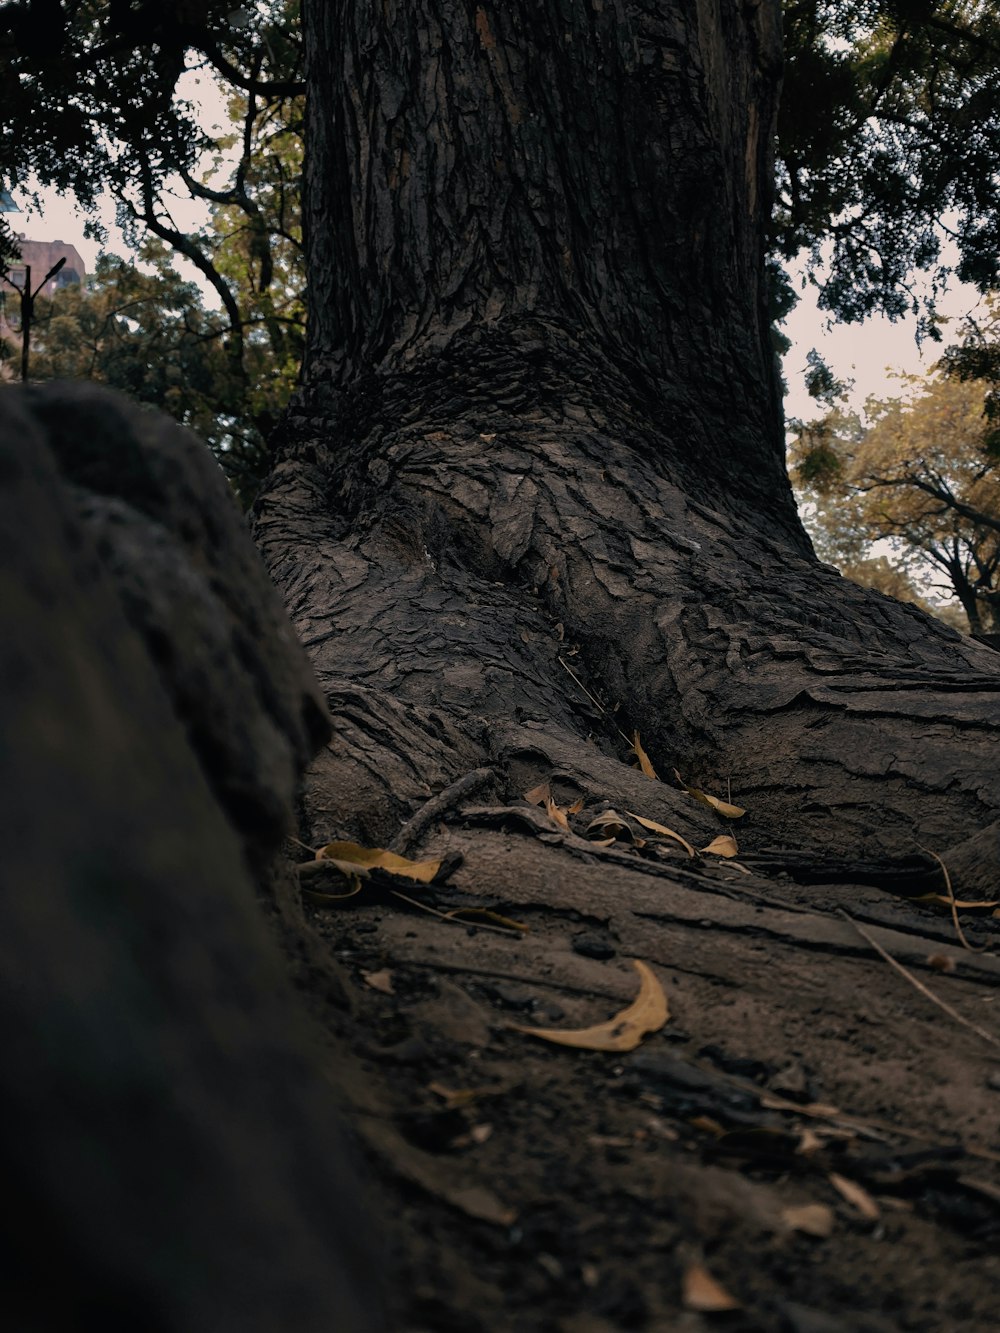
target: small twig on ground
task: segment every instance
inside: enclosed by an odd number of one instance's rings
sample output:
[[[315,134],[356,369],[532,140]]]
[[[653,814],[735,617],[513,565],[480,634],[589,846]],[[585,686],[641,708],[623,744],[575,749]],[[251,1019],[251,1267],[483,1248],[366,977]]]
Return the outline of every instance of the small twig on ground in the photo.
[[[565,661],[561,655],[557,655],[557,659],[583,693],[598,710],[603,715],[609,720],[629,747],[633,748],[633,741],[617,725],[609,712],[600,702],[584,685],[580,679]]]
[[[457,780],[426,802],[399,830],[387,849],[398,855],[404,855],[419,841],[423,834],[433,822],[452,809],[465,797],[478,790],[496,777],[496,771],[488,766],[471,771]]]
[[[965,935],[959,920],[956,898],[948,869],[943,860],[936,852],[917,843],[922,851],[936,860],[940,866],[944,877],[954,926],[959,939],[963,947],[970,952],[979,953],[985,952],[989,947],[988,943],[980,946],[972,945]]]
[[[413,907],[425,912],[442,920],[449,924],[462,926],[478,930],[485,930],[500,934],[509,938],[522,938],[522,932],[512,929],[508,929],[483,922],[462,920],[396,890],[390,890],[390,895]]]
[[[850,924],[865,941],[915,988],[934,1004],[956,1021],[996,1048],[1000,1049],[1000,1039],[985,1029],[967,1019],[951,1006],[933,993],[929,988],[889,954],[869,933],[842,908],[837,908],[838,913]]]
[[[289,834],[287,839],[305,851],[315,855],[315,849],[306,844],[293,835]]]

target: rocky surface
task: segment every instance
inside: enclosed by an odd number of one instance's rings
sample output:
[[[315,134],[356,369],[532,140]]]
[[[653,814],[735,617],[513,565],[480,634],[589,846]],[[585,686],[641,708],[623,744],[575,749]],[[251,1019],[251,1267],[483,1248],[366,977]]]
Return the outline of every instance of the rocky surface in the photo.
[[[7,1188],[1,1230],[7,1326],[22,1331],[131,1328],[147,1330],[357,1330],[377,1327],[377,1245],[360,1209],[349,1154],[336,1133],[335,1066],[287,995],[287,969],[257,907],[254,881],[281,879],[274,853],[289,820],[300,770],[327,730],[312,677],[208,450],[176,426],[96,390],[65,387],[0,393],[0,776],[5,871],[0,899],[0,1004],[6,1046],[0,1071],[5,1127],[0,1146]]]

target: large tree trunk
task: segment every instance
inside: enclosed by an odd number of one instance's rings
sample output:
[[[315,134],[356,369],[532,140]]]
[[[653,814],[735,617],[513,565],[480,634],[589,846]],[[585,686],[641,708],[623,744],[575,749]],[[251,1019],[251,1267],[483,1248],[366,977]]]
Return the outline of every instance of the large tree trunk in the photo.
[[[1000,715],[1000,658],[912,608],[855,586],[815,559],[798,519],[784,469],[780,396],[766,318],[763,258],[780,56],[778,2],[719,0],[478,5],[452,0],[306,5],[311,61],[307,217],[312,301],[307,386],[288,422],[282,456],[256,508],[256,534],[327,691],[338,726],[306,802],[312,830],[385,839],[427,794],[484,762],[498,763],[516,788],[515,756],[530,751],[565,771],[591,772],[594,749],[626,762],[634,729],[657,766],[714,791],[725,785],[748,811],[743,838],[878,855],[914,853],[915,841],[942,850],[995,820],[1000,791],[993,752]],[[605,769],[593,788],[618,799]]]

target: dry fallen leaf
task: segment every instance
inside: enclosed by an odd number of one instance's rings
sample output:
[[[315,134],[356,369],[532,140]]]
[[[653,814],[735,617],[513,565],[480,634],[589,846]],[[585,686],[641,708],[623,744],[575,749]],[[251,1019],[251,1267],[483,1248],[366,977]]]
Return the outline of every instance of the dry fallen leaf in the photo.
[[[700,850],[704,853],[726,858],[738,856],[738,847],[735,839],[730,835],[719,835],[706,846]]]
[[[443,1188],[435,1191],[439,1197],[471,1218],[505,1227],[511,1226],[517,1219],[517,1211],[506,1205],[491,1191],[479,1184],[460,1188]]]
[[[599,814],[589,823],[585,832],[586,837],[591,840],[610,838],[630,843],[635,841],[632,830],[622,817],[613,808]]]
[[[880,1209],[873,1197],[860,1185],[836,1173],[830,1172],[829,1177],[830,1182],[846,1201],[852,1205],[862,1217],[870,1221],[878,1221],[880,1217]]]
[[[682,1283],[682,1303],[685,1309],[705,1313],[719,1313],[738,1310],[742,1306],[709,1272],[702,1264],[694,1263],[688,1266],[684,1273]]]
[[[362,972],[362,978],[369,987],[388,995],[395,994],[392,982],[392,973],[388,968],[372,972]]]
[[[640,739],[638,731],[634,731],[633,736],[632,748],[639,762],[639,766],[644,775],[653,780],[659,780],[656,772],[648,756],[640,743]]]
[[[544,805],[551,797],[550,783],[545,782],[524,793],[523,799],[529,803],[535,805]]]
[[[709,1116],[705,1115],[700,1115],[692,1118],[688,1121],[691,1127],[713,1135],[715,1138],[720,1138],[726,1133],[726,1129],[720,1122]]]
[[[474,1102],[485,1090],[481,1088],[474,1088],[452,1089],[437,1081],[433,1081],[428,1086],[428,1090],[443,1100],[449,1109],[464,1107]]]
[[[696,854],[694,847],[681,835],[675,831],[653,820],[647,819],[630,812],[626,812],[629,818],[633,819],[642,827],[647,830],[672,839],[679,843],[688,853],[693,858]]]
[[[581,796],[568,807],[567,806],[566,814],[576,814],[581,812],[584,806],[584,798]]]
[[[331,863],[348,877],[356,876],[364,880],[370,870],[379,870],[391,876],[429,884],[441,869],[441,861],[416,862],[380,848],[365,848],[353,842],[330,842],[316,853],[316,859]]]
[[[550,819],[559,827],[565,831],[569,832],[569,824],[565,813],[556,803],[550,795],[545,802],[546,812]]]
[[[517,1219],[517,1212],[486,1187],[462,1182],[452,1163],[445,1167],[435,1158],[411,1145],[395,1131],[370,1116],[363,1116],[357,1122],[360,1131],[369,1147],[399,1175],[414,1185],[474,1219],[509,1228]]]
[[[514,1025],[514,1030],[557,1044],[583,1049],[604,1051],[625,1052],[635,1049],[646,1035],[661,1028],[669,1019],[669,1010],[662,986],[647,964],[639,960],[631,960],[641,979],[640,992],[634,1003],[606,1022],[588,1028],[571,1030],[545,1029]]]
[[[821,1204],[807,1204],[798,1206],[786,1207],[782,1212],[782,1219],[788,1228],[824,1240],[832,1233],[834,1222],[833,1212],[828,1206]]]
[[[676,780],[687,794],[704,804],[712,808],[725,817],[733,819],[741,817],[746,813],[745,809],[706,793],[698,789],[689,787],[675,768],[673,774]]]
[[[964,1175],[958,1178],[958,1183],[966,1189],[971,1191],[988,1199],[994,1204],[1000,1204],[1000,1187],[988,1181]]]

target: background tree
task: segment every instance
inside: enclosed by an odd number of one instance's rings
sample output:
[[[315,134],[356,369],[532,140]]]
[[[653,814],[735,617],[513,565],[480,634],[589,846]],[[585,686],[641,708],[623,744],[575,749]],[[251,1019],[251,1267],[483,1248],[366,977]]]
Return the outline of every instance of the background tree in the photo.
[[[921,315],[921,333],[938,336],[932,317],[936,295],[947,271],[941,244],[946,238],[958,248],[957,275],[984,290],[995,283],[1000,242],[997,177],[1000,154],[1000,110],[995,93],[1000,47],[1000,16],[991,0],[789,0],[783,6],[786,71],[778,123],[778,197],[772,227],[777,254],[787,260],[805,252],[809,276],[820,285],[819,304],[840,319],[857,320],[876,310],[894,318],[909,311]],[[912,277],[921,271],[930,277],[927,295],[918,296]]]
[[[37,380],[63,378],[91,380],[118,389],[139,402],[164,410],[198,433],[211,445],[244,503],[250,502],[267,464],[265,434],[287,402],[297,376],[297,362],[281,344],[277,356],[262,314],[248,321],[243,363],[246,373],[237,373],[225,347],[229,325],[221,312],[205,309],[198,285],[180,278],[164,245],[148,240],[139,251],[139,266],[112,255],[101,255],[95,271],[82,286],[67,287],[36,302],[31,378]]]
[[[282,384],[294,377],[302,351],[303,287],[297,194],[301,147],[298,136],[302,107],[301,53],[295,0],[266,0],[243,8],[225,4],[61,4],[56,0],[23,0],[1,6],[0,57],[8,73],[0,90],[0,171],[7,185],[34,179],[70,192],[87,208],[106,190],[117,202],[118,220],[137,247],[147,238],[158,240],[195,266],[222,309],[230,381],[244,380],[242,395],[251,409],[241,429],[250,436],[270,427],[282,396],[260,386],[258,336],[262,329],[270,344],[274,373]],[[216,142],[201,126],[183,79],[197,74],[222,81],[229,90],[234,133]],[[192,233],[175,222],[177,191],[211,206],[210,224]],[[228,412],[230,395],[218,405]]]
[[[18,239],[4,215],[0,213],[0,293],[2,293],[12,267],[20,257],[20,251],[17,243]],[[9,365],[13,359],[13,347],[5,337],[0,336],[0,374],[6,373],[1,369]],[[0,309],[4,308],[6,303],[4,298],[0,295]]]
[[[987,298],[985,315],[979,318],[968,317],[964,323],[961,341],[947,348],[942,358],[942,367],[944,372],[963,381],[976,380],[985,388],[984,406],[985,428],[982,439],[982,450],[985,456],[996,461],[1000,460],[1000,298],[994,293]]]
[[[887,400],[868,400],[864,424],[857,414],[835,409],[821,420],[800,428],[791,449],[793,473],[811,507],[811,527],[821,554],[857,580],[898,597],[911,591],[913,581],[928,582],[958,599],[972,634],[1000,631],[1000,473],[994,460],[984,455],[983,386],[976,382],[959,382],[937,373],[926,380],[905,376],[909,396]],[[903,581],[889,587],[887,563],[871,551],[881,541],[890,541]]]

